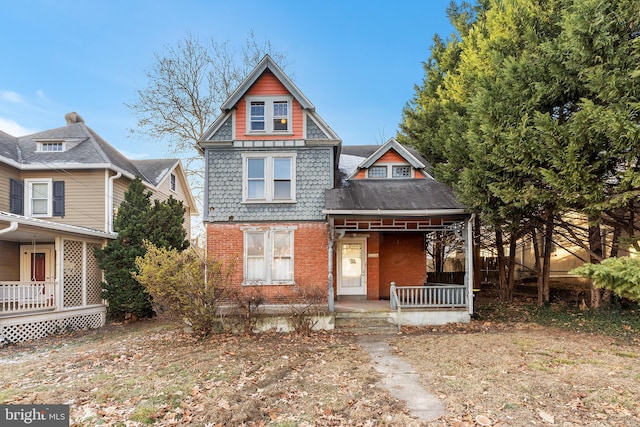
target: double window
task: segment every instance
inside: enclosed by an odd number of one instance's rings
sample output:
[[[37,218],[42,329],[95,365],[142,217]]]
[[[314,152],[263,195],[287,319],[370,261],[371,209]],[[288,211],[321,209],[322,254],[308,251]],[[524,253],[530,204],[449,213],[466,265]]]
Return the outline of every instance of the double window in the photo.
[[[244,284],[293,283],[294,274],[293,267],[293,228],[272,228],[260,230],[245,230],[244,235]]]
[[[295,160],[296,158],[294,153],[243,153],[243,202],[291,202],[295,201]]]
[[[247,97],[247,127],[248,133],[269,134],[286,134],[291,133],[291,97],[287,96],[280,96],[276,97]]]
[[[375,165],[370,167],[367,172],[367,177],[370,178],[412,178],[412,170],[411,166],[405,165]]]

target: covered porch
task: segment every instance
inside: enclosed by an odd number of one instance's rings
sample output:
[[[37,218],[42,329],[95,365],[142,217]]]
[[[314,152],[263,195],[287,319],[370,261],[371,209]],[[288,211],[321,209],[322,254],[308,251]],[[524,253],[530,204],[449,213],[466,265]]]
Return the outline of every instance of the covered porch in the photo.
[[[101,327],[105,321],[106,308],[101,298],[102,273],[93,254],[95,249],[102,247],[105,239],[112,238],[111,234],[89,229],[6,213],[0,213],[0,341],[17,342],[39,338],[63,330]]]
[[[362,317],[363,313],[386,318],[395,325],[428,325],[456,322],[469,322],[473,309],[471,215],[459,210],[455,212],[448,210],[445,212],[423,212],[418,216],[384,216],[336,214],[329,216],[330,232],[330,246],[329,310],[338,313],[359,313],[346,316]],[[448,245],[450,250],[446,259],[434,260],[434,247],[442,254],[443,245]],[[451,274],[432,275],[438,262],[438,268],[442,269],[444,262]],[[452,283],[441,282],[443,277],[453,278]],[[439,236],[435,242],[434,235]]]

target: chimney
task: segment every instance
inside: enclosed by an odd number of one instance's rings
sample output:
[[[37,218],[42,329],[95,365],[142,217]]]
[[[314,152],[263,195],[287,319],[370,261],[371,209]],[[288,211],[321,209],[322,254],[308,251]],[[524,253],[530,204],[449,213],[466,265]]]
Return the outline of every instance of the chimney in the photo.
[[[65,114],[64,119],[65,117],[66,124],[68,125],[76,123],[84,123],[84,121],[80,115],[78,113],[74,112],[70,112],[70,113]]]

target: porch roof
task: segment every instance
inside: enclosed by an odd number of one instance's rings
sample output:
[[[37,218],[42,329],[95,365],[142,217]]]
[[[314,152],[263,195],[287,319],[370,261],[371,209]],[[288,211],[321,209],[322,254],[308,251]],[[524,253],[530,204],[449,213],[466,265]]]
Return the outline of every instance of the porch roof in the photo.
[[[366,179],[348,181],[343,187],[326,190],[325,195],[325,214],[367,214],[417,216],[450,215],[457,215],[467,213],[466,209],[455,197],[450,188],[446,185],[430,179],[382,180]]]
[[[41,219],[23,216],[0,211],[0,239],[19,241],[32,239],[35,233],[42,235],[55,235],[60,233],[78,235],[88,237],[106,239],[114,239],[117,237],[116,233],[109,233],[89,228],[59,223],[54,222]]]

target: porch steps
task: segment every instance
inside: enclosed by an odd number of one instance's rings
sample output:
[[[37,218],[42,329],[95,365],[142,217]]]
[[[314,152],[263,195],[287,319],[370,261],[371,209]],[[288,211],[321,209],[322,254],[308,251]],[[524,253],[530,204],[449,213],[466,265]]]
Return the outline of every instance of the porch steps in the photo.
[[[394,333],[398,330],[393,317],[387,312],[335,312],[335,328],[341,330],[345,330],[356,333]]]

